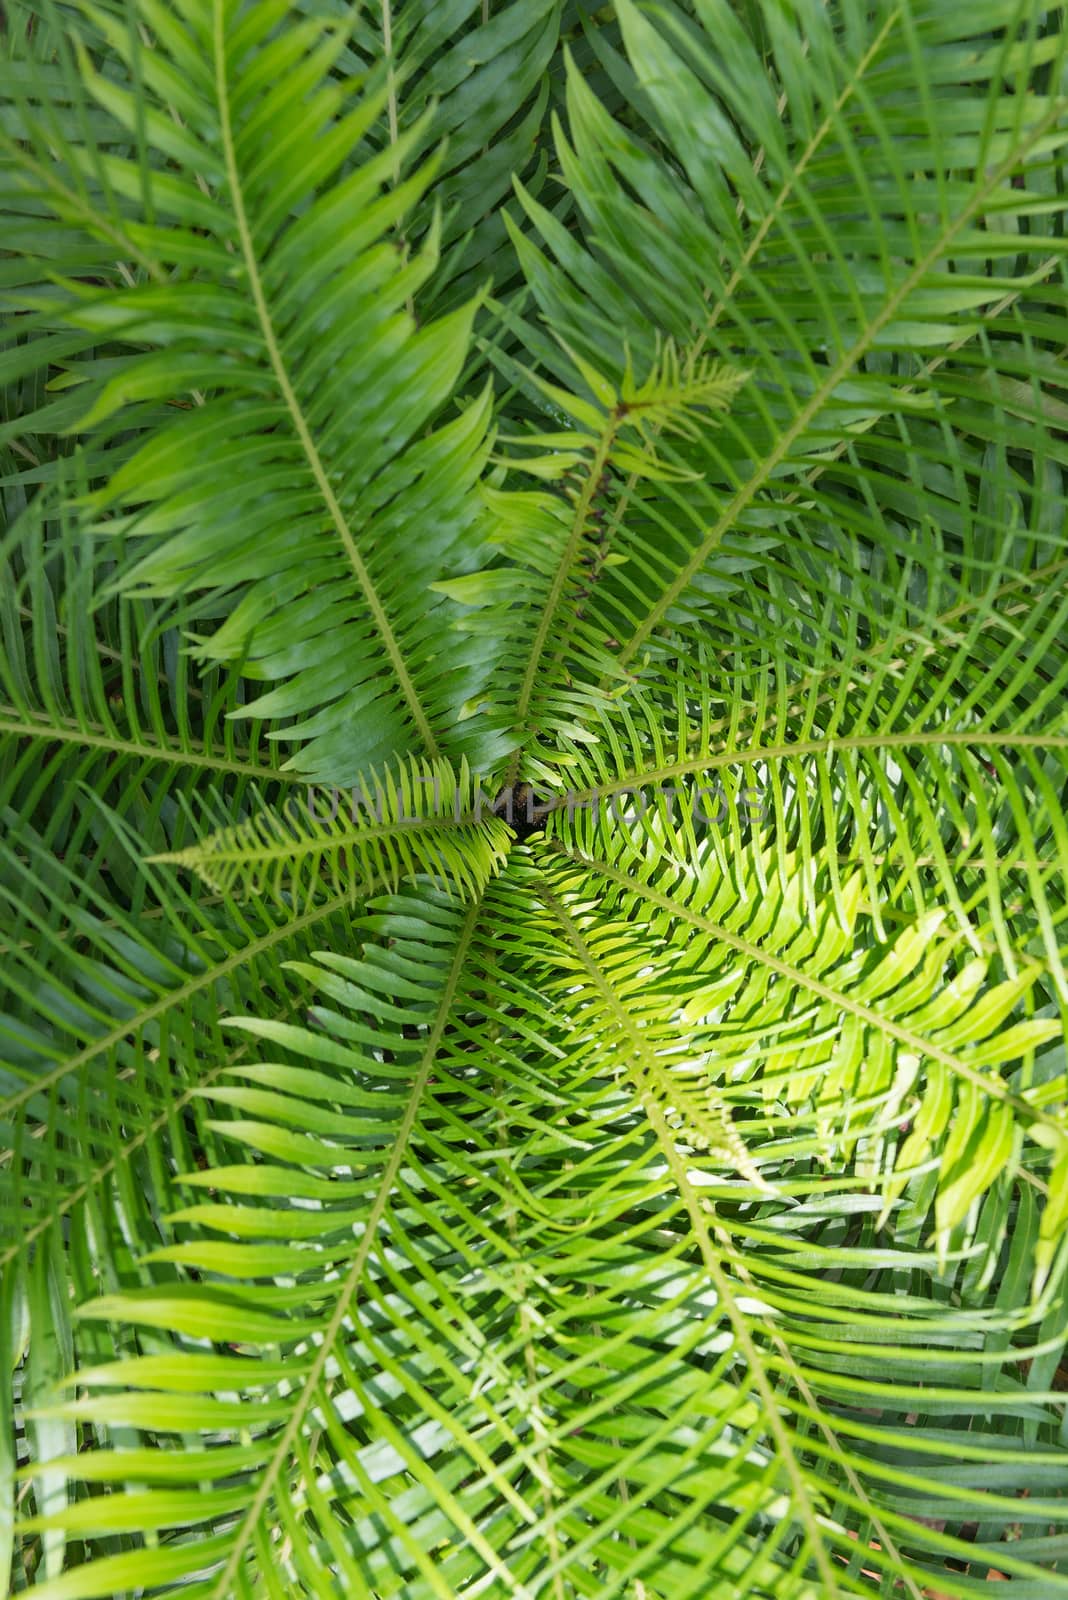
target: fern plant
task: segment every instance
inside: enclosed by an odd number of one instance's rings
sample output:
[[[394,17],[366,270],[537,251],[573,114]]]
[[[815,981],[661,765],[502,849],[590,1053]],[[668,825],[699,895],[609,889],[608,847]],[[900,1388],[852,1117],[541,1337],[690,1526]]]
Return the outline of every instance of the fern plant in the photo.
[[[3,1182],[0,1566],[11,1590],[49,1600],[102,1596],[776,1600],[972,1596],[1005,1579],[1027,1600],[1068,1593],[1066,966],[1068,574],[1063,334],[1068,67],[1064,5],[1023,0],[620,0],[591,14],[570,1],[36,0],[6,7],[0,165],[5,220],[0,633]]]

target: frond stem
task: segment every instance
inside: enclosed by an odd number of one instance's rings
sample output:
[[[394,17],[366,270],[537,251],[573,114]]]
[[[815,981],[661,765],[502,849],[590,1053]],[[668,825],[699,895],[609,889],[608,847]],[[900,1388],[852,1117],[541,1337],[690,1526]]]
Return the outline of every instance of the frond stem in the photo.
[[[17,1108],[119,1043],[149,1022],[169,1011],[294,934],[349,906],[351,897],[342,894],[299,916],[280,923],[268,932],[200,973],[178,988],[170,990],[55,1067],[0,1103],[0,1121]]]
[[[57,1221],[68,1214],[138,1149],[143,1146],[169,1123],[206,1088],[213,1084],[234,1066],[250,1056],[252,1047],[246,1042],[216,1065],[198,1077],[175,1099],[171,1101],[135,1134],[117,1146],[114,1154],[89,1172],[76,1189],[65,1192],[48,1214],[32,1226],[19,1233],[16,1241],[0,1254],[0,1271],[20,1256]],[[296,1007],[283,1012],[280,1020],[287,1020],[296,1013]],[[41,1124],[41,1130],[47,1133],[47,1125]]]
[[[117,738],[76,725],[66,726],[55,723],[40,723],[18,716],[18,707],[0,706],[0,736],[72,743],[88,748],[96,748],[116,756],[128,755],[147,761],[157,761],[246,777],[262,782],[298,783],[302,781],[297,774],[209,753],[170,749],[164,746]]]
[[[516,706],[516,721],[521,743],[512,756],[505,785],[512,786],[517,780],[524,736],[530,732],[527,723],[534,687],[547,643],[560,608],[568,578],[573,573],[587,527],[590,509],[623,418],[617,411],[609,416],[590,463],[586,478],[576,503],[570,531],[559,561],[538,625],[534,641],[521,684]]]
[[[117,247],[122,254],[137,262],[154,282],[162,284],[167,281],[166,273],[158,263],[148,256],[126,236],[124,232],[102,217],[83,199],[64,185],[52,172],[27,153],[25,149],[7,134],[0,129],[0,143],[19,164],[31,172],[50,191],[77,212],[90,232],[95,231]],[[121,269],[124,263],[120,261],[115,264]]]
[[[571,791],[541,808],[541,814],[625,794],[634,788],[663,783],[671,779],[736,765],[783,760],[794,756],[815,755],[830,756],[840,751],[944,746],[1008,748],[1068,749],[1068,734],[1004,734],[976,729],[965,731],[940,731],[863,734],[712,752],[656,767],[633,771],[609,782]]]

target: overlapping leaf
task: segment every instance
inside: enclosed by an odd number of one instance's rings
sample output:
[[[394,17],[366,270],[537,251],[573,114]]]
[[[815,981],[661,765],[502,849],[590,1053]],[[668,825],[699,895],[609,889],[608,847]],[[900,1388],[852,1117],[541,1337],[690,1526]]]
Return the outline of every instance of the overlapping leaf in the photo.
[[[39,1596],[352,1594],[797,1600],[973,1594],[1000,1575],[1037,1600],[1065,1592],[1066,980],[1064,409],[1060,399],[1065,101],[1063,8],[1014,0],[615,4],[591,18],[568,6],[121,0],[33,3],[7,31],[0,181],[10,225],[0,494],[13,517],[0,593],[4,950],[3,1356],[16,1378],[0,1414],[0,1568]],[[516,786],[509,827],[478,800],[534,779],[536,818]],[[540,133],[566,72],[553,170]],[[295,769],[327,785],[310,817]]]

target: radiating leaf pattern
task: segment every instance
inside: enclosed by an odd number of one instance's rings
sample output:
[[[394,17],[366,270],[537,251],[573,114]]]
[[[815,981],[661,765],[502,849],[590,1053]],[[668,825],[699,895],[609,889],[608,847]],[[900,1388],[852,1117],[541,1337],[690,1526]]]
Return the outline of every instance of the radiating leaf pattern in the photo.
[[[618,0],[592,14],[563,0],[33,0],[4,8],[0,183],[5,222],[0,360],[0,966],[0,1351],[0,1566],[12,1591],[57,1600],[110,1596],[773,1600],[968,1597],[1005,1578],[1028,1600],[1066,1594],[1066,1517],[1068,632],[1062,318],[1067,111],[1064,6],[1020,0]]]

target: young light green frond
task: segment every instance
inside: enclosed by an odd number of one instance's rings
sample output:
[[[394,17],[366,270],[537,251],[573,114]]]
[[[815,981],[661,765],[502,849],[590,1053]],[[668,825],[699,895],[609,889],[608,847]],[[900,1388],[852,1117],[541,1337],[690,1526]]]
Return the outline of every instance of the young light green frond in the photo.
[[[613,662],[598,631],[584,620],[601,581],[627,560],[614,548],[615,504],[623,474],[660,481],[678,478],[678,472],[657,456],[653,428],[693,437],[730,404],[747,375],[687,351],[681,355],[669,341],[640,383],[629,365],[618,388],[580,356],[570,353],[592,401],[534,375],[536,389],[577,424],[575,428],[507,437],[505,441],[539,453],[498,457],[503,467],[555,483],[550,494],[492,488],[485,497],[496,527],[490,542],[502,552],[492,567],[433,587],[472,610],[457,628],[480,637],[499,636],[521,627],[529,642],[500,664],[487,716],[495,726],[508,729],[516,747],[508,767],[507,782],[543,774],[551,760],[552,741],[578,732],[597,679],[613,672]]]
[[[637,381],[629,351],[624,372],[618,387],[574,350],[564,346],[583,383],[593,397],[593,403],[534,374],[530,378],[536,389],[579,423],[594,431],[586,436],[569,433],[560,436],[561,448],[572,448],[579,443],[595,451],[609,428],[616,436],[609,459],[612,465],[628,466],[633,460],[635,471],[642,475],[641,463],[646,461],[648,477],[663,477],[667,472],[666,464],[657,461],[654,444],[655,433],[662,431],[696,439],[708,420],[702,413],[725,413],[750,374],[703,357],[699,345],[680,352],[669,338],[657,353],[642,382]],[[626,448],[626,432],[630,427],[639,430],[647,452],[644,456]],[[553,435],[537,435],[536,442],[551,446]]]
[[[697,345],[680,352],[669,338],[647,377],[640,383],[636,382],[630,352],[616,403],[652,445],[651,430],[678,434],[691,440],[701,436],[693,414],[705,411],[726,412],[751,374],[724,365],[703,355]],[[585,377],[586,362],[579,367]]]
[[[241,823],[219,830],[180,851],[148,858],[190,869],[222,896],[265,897],[303,910],[325,897],[348,898],[350,905],[371,885],[388,884],[396,891],[402,879],[425,875],[441,889],[454,888],[465,898],[478,894],[506,859],[509,833],[505,822],[493,814],[483,815],[486,799],[464,762],[457,773],[446,762],[419,763],[414,758],[380,774],[369,773],[350,792],[309,790],[301,799],[289,798],[279,810],[261,807]]]
[[[575,950],[557,957],[558,976],[548,992],[564,994],[576,1037],[615,1061],[615,1073],[641,1097],[659,1105],[674,1138],[707,1154],[764,1193],[775,1193],[753,1160],[719,1088],[724,1077],[720,1061],[694,1029],[688,1029],[684,997],[695,977],[666,941],[628,938],[626,924],[596,915],[588,927],[577,925],[556,892],[558,883],[533,886],[559,926],[550,931],[558,936],[562,928]],[[620,1002],[625,1001],[632,1047],[617,1055]]]
[[[518,882],[493,884],[483,916],[409,897],[382,904],[374,916],[376,938],[361,960],[330,954],[315,969],[324,1000],[314,1011],[315,1030],[249,1020],[264,1057],[209,1094],[233,1165],[185,1175],[193,1198],[169,1220],[149,1267],[175,1274],[152,1287],[108,1295],[83,1307],[81,1330],[110,1325],[133,1327],[149,1355],[82,1375],[88,1394],[57,1393],[41,1418],[131,1431],[140,1442],[127,1448],[73,1454],[52,1465],[66,1483],[134,1487],[137,1493],[86,1496],[26,1529],[95,1535],[107,1547],[124,1529],[195,1530],[205,1595],[239,1593],[262,1558],[260,1528],[280,1524],[292,1530],[272,1556],[281,1583],[300,1583],[309,1548],[324,1540],[346,1581],[367,1570],[379,1588],[433,1593],[483,1582],[514,1595],[534,1595],[555,1569],[566,1589],[626,1575],[664,1593],[728,1594],[756,1574],[769,1592],[809,1600],[818,1591],[776,1540],[766,1540],[769,1519],[808,1549],[836,1581],[852,1531],[832,1511],[824,1474],[828,1461],[805,1436],[809,1400],[824,1427],[842,1429],[832,1361],[804,1342],[806,1320],[783,1282],[760,1283],[760,1297],[775,1306],[774,1322],[754,1302],[730,1238],[721,1246],[714,1222],[703,1223],[703,1255],[690,1250],[685,1204],[634,1117],[602,1078],[569,1056],[563,1034],[534,1078],[535,1056],[522,1014],[500,1032],[500,1068],[472,1050],[466,1018],[479,995],[491,1004],[516,968],[500,936],[526,939],[533,912]],[[905,1519],[885,1503],[877,1458],[848,1430],[834,1435],[856,1485],[856,1499],[883,1534],[881,1563],[890,1571],[920,1572],[898,1553]],[[871,1339],[900,1337],[903,1315],[959,1339],[967,1318],[934,1302],[896,1299],[887,1283],[856,1294]],[[784,1262],[830,1254],[844,1265],[817,1201],[794,1200],[777,1229]],[[904,1366],[888,1381],[885,1349],[867,1377],[888,1416],[870,1431],[887,1452],[907,1446],[899,1410],[915,1401]],[[909,1483],[925,1495],[960,1493],[948,1471],[956,1436],[936,1460],[909,1458]],[[138,1552],[142,1580],[173,1587],[181,1581],[169,1550],[183,1547],[168,1537]],[[1025,1459],[1008,1434],[986,1448],[1002,1480]],[[96,1587],[116,1581],[113,1554],[80,1570]],[[800,1387],[781,1415],[776,1394],[783,1365]],[[486,1183],[500,1204],[489,1214],[471,1205],[472,1186]],[[441,1533],[434,1560],[414,1533],[428,1517]],[[628,994],[619,999],[635,1046],[642,1035]],[[952,1384],[973,1379],[936,1375],[932,1393],[944,1405]],[[167,1448],[179,1433],[201,1435],[200,1449]],[[629,1507],[629,1534],[621,1552],[616,1511]],[[755,1201],[733,1217],[741,1238]],[[994,1515],[997,1494],[972,1486]],[[911,1257],[914,1274],[930,1262],[918,1248]],[[343,1523],[359,1534],[359,1544],[336,1535]],[[1042,1415],[1040,1390],[1025,1402]]]
[[[1037,967],[1001,983],[987,981],[989,962],[960,953],[960,939],[946,936],[936,911],[880,942],[864,905],[864,878],[855,872],[832,895],[830,872],[820,852],[784,857],[757,843],[745,847],[719,828],[688,852],[671,826],[656,818],[606,827],[607,813],[592,809],[548,819],[558,842],[543,847],[551,882],[585,906],[600,886],[584,937],[607,951],[604,968],[616,997],[641,982],[644,1004],[654,1009],[674,994],[674,1013],[661,1014],[666,1040],[643,1020],[641,1072],[661,1100],[671,1065],[683,1085],[682,1118],[701,1091],[689,1087],[696,1070],[712,1095],[754,1121],[777,1161],[791,1145],[813,1148],[835,1168],[854,1155],[891,1205],[913,1175],[937,1168],[935,1225],[940,1251],[976,1212],[981,1196],[1019,1159],[1020,1138],[1029,1136],[1058,1159],[1068,1143],[1068,1119],[1025,1083],[1047,1080],[1034,1055],[1062,1034],[1059,1016],[1028,1016],[1023,1003],[1034,1000]],[[565,961],[560,984],[574,1006],[583,998]],[[621,929],[650,926],[655,937],[622,938]],[[689,1119],[707,1144],[708,1131],[692,1112]],[[659,946],[677,954],[666,967]],[[748,1140],[751,1160],[761,1152]]]
[[[857,575],[830,582],[820,609],[784,592],[782,636],[724,658],[693,634],[688,651],[660,661],[646,683],[588,722],[584,741],[569,748],[567,774],[574,804],[621,809],[681,786],[691,792],[682,809],[773,826],[779,846],[807,853],[833,840],[827,859],[833,896],[850,873],[860,871],[878,920],[887,881],[895,881],[896,914],[944,909],[977,955],[995,953],[1010,976],[1042,956],[1058,997],[1067,996],[1065,957],[1068,950],[1068,834],[1064,821],[1068,731],[1064,708],[1068,677],[1068,590],[1058,558],[1023,572],[1009,564],[1015,541],[963,582],[950,568],[950,553],[934,539],[928,552],[881,563],[881,585],[867,584],[861,605]]]

